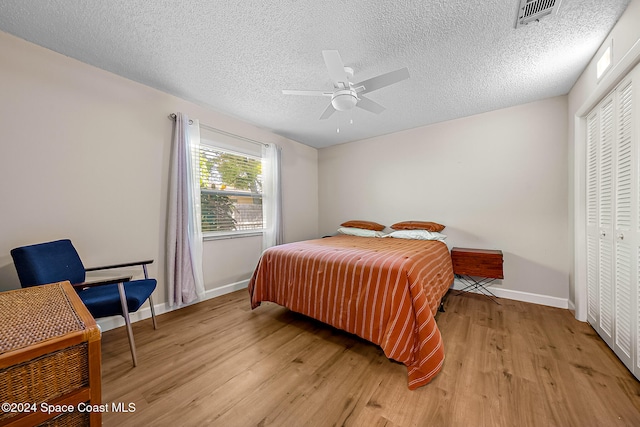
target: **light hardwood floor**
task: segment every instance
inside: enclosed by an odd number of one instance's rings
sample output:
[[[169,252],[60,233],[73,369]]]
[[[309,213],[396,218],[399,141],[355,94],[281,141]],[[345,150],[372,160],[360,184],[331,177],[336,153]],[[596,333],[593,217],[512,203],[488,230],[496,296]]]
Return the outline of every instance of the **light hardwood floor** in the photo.
[[[135,412],[103,414],[105,426],[397,426],[640,426],[640,384],[587,324],[576,321],[569,311],[503,299],[500,306],[477,294],[448,295],[445,312],[437,314],[437,322],[444,338],[446,358],[443,370],[431,383],[415,391],[408,390],[406,367],[387,359],[378,346],[267,302],[251,312],[246,289],[159,316],[159,329],[154,331],[149,320],[133,324],[140,366],[132,368],[124,327],[103,334],[103,403],[135,403]]]

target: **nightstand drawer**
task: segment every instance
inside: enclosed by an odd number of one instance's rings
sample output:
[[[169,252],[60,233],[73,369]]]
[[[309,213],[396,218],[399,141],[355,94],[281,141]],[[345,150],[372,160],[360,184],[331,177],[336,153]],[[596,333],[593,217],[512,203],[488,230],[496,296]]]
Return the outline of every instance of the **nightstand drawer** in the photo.
[[[466,248],[457,248],[453,247],[451,251],[452,262],[454,274],[500,279],[504,279],[503,272],[503,253],[499,250],[476,249]]]

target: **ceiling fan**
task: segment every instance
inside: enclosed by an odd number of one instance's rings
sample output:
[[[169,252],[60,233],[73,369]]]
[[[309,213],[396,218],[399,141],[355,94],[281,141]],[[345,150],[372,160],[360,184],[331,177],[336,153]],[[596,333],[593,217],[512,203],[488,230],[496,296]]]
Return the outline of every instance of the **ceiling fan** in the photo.
[[[358,107],[373,113],[378,114],[385,110],[383,106],[363,95],[410,78],[407,67],[387,73],[356,83],[352,83],[353,69],[349,67],[345,67],[337,50],[323,50],[322,54],[334,86],[334,91],[306,90],[282,90],[283,94],[288,95],[321,96],[331,97],[331,101],[320,117],[321,120],[327,119],[336,111],[346,111]]]

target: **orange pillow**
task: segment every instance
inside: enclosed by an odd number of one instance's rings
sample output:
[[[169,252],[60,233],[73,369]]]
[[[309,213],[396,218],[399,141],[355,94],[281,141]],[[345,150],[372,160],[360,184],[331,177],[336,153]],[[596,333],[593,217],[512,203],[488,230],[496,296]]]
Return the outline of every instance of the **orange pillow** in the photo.
[[[342,223],[341,226],[343,227],[358,228],[377,231],[381,231],[384,230],[385,226],[372,221],[356,220],[353,220]]]
[[[445,226],[434,222],[418,221],[406,221],[402,222],[399,222],[392,225],[391,228],[397,230],[425,230],[433,232],[439,232],[443,230]]]

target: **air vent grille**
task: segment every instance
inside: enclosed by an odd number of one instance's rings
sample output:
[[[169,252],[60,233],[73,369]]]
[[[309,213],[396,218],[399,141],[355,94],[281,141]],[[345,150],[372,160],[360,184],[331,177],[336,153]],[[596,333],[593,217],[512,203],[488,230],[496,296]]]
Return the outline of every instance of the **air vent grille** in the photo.
[[[520,0],[520,4],[518,12],[518,16],[515,27],[517,28],[521,26],[529,24],[531,22],[536,22],[543,18],[556,13],[562,0]]]

